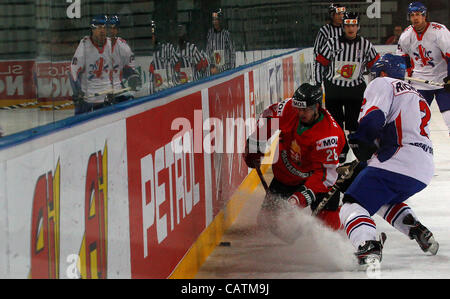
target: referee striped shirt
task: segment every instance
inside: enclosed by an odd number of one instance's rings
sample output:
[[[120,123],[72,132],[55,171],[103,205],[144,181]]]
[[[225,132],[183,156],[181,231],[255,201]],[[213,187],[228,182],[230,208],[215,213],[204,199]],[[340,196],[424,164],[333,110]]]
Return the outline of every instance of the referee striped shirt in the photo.
[[[173,44],[169,42],[165,42],[161,43],[159,41],[156,45],[153,55],[153,57],[149,67],[149,80],[150,84],[149,88],[149,92],[153,93],[175,85],[175,81],[173,69],[176,61],[176,50]]]
[[[231,69],[235,67],[235,62],[236,58],[235,49],[232,41],[231,36],[228,30],[224,29],[217,31],[213,28],[210,28],[207,34],[207,38],[206,51],[211,60],[211,64],[213,64],[218,68],[220,72],[226,70]]]
[[[331,82],[332,84],[343,87],[352,87],[360,85],[364,82],[363,74],[366,67],[369,69],[378,59],[379,55],[370,41],[358,35],[354,40],[348,40],[343,33],[343,35],[328,40],[326,44],[320,49],[316,58],[319,67],[315,70],[321,72],[322,76],[319,77]]]
[[[179,44],[175,52],[175,61],[178,62],[183,57],[188,60],[189,60],[190,65],[195,66],[202,60],[202,56],[200,51],[195,44],[188,42],[184,42],[181,46],[181,48]]]
[[[194,80],[194,76],[202,61],[202,56],[200,51],[195,44],[186,41],[182,44],[177,46],[176,53],[176,58],[175,69],[176,79],[178,84],[183,83],[189,82]],[[182,68],[186,71],[180,73],[180,68]]]
[[[315,58],[319,52],[319,51],[326,43],[330,38],[334,38],[339,36],[343,34],[343,31],[342,26],[334,26],[334,25],[330,23],[325,25],[320,28],[315,40],[313,49]],[[322,82],[322,78],[317,76],[321,76],[320,68],[321,68],[315,60],[314,65],[314,74],[317,82]]]
[[[173,44],[169,42],[160,43],[158,42],[156,46],[156,48],[153,54],[153,58],[156,60],[157,59],[162,59],[168,61],[173,62],[173,59],[175,59],[176,50]]]
[[[325,25],[320,28],[315,40],[314,45],[314,54],[317,55],[320,49],[325,45],[328,40],[328,39],[337,37],[343,34],[343,31],[342,26],[335,26],[330,23]]]

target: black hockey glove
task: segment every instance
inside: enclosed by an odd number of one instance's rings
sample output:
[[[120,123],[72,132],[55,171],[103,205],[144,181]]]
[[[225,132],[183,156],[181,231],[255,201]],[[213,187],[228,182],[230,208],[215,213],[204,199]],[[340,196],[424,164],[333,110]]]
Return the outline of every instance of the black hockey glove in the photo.
[[[249,142],[255,142],[255,141],[250,141],[250,139],[247,139],[244,156],[244,160],[246,164],[249,168],[256,168],[260,166],[261,165],[261,161],[264,155],[259,149],[257,142],[257,140],[256,143],[251,145],[252,150],[250,152],[249,147]]]
[[[316,197],[314,192],[310,189],[303,185],[297,189],[297,191],[288,198],[288,202],[297,205],[302,208],[304,208],[310,205],[313,206],[316,200]]]
[[[132,91],[136,91],[141,88],[142,83],[141,82],[140,76],[137,74],[132,74],[128,79],[128,85],[131,89]]]
[[[345,174],[345,168],[346,168],[350,167],[353,162],[349,162],[342,165],[337,168],[338,175],[338,179],[336,181],[335,186],[338,190],[339,192],[344,193],[345,193],[356,177],[367,165],[367,163],[365,162],[359,162],[356,166],[352,172],[351,177],[344,179],[343,178]]]
[[[443,79],[444,85],[444,87],[445,91],[450,92],[450,75],[448,76]]]
[[[104,101],[105,105],[114,105],[116,103],[115,96],[114,94],[110,93],[106,95],[106,97]]]
[[[375,144],[370,144],[360,140],[353,138],[352,139],[352,134],[349,134],[348,139],[348,143],[356,157],[359,161],[368,161],[377,150],[377,148]]]

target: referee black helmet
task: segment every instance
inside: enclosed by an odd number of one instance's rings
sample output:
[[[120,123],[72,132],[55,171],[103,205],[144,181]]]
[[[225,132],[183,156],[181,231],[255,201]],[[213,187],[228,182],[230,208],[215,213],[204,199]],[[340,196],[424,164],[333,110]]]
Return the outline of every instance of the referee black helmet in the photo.
[[[348,11],[344,13],[343,20],[343,25],[359,25],[360,22],[360,18],[358,14],[354,12],[353,12]]]
[[[346,11],[346,7],[340,4],[336,3],[331,3],[328,9],[328,11],[330,19],[332,19],[334,14],[337,13],[344,13]]]

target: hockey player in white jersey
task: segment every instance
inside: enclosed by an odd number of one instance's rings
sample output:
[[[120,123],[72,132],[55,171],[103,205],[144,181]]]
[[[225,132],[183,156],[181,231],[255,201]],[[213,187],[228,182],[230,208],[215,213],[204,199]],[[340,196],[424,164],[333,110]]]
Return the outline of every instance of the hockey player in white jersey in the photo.
[[[434,173],[433,148],[429,135],[430,108],[424,98],[409,84],[402,80],[406,68],[403,57],[390,54],[386,54],[374,64],[371,70],[377,78],[370,82],[364,94],[364,100],[359,117],[359,126],[356,132],[349,135],[349,141],[356,156],[360,161],[367,161],[367,165],[356,177],[345,193],[340,213],[340,219],[351,242],[357,250],[356,255],[361,265],[381,262],[383,244],[385,237],[384,232],[381,239],[377,240],[376,225],[372,217],[376,213],[411,239],[415,239],[423,251],[436,255],[439,246],[430,231],[418,221],[417,216],[404,201],[426,187],[430,182]]]
[[[73,99],[75,106],[75,114],[83,113],[99,109],[105,106],[105,100],[107,100],[106,92],[112,89],[112,83],[110,76],[112,67],[111,44],[110,39],[106,37],[107,15],[100,15],[94,16],[91,22],[91,35],[85,37],[81,40],[72,60],[71,67],[71,74],[70,79],[73,91]],[[96,93],[100,93],[102,95],[95,96]]]
[[[408,17],[412,25],[406,28],[399,40],[397,54],[404,56],[406,59],[407,65],[410,69],[409,73],[410,77],[442,83],[441,82],[447,83],[445,88],[421,83],[412,82],[412,84],[425,98],[430,106],[434,98],[435,98],[450,133],[450,88],[449,84],[450,76],[450,32],[444,25],[434,22],[427,22],[427,9],[421,2],[411,2],[408,7]]]
[[[120,24],[120,18],[116,15],[108,16],[108,35],[111,40],[112,56],[112,61],[113,65],[112,72],[113,88],[114,92],[122,90],[126,87],[130,87],[132,91],[138,90],[141,86],[141,79],[135,67],[135,56],[127,42],[122,38],[118,36]],[[114,97],[114,102],[121,102],[133,98],[131,93],[127,92]]]

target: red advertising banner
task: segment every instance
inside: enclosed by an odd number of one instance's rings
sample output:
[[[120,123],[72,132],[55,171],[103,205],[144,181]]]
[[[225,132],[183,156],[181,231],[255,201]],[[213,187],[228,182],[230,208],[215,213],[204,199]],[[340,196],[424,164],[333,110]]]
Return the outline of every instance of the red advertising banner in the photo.
[[[213,216],[216,216],[218,212],[222,209],[232,194],[240,184],[248,173],[248,169],[242,158],[246,141],[245,134],[245,99],[244,76],[240,76],[218,85],[209,88],[209,115],[210,119],[217,120],[222,127],[214,127],[216,137],[222,135],[222,143],[218,144],[219,140],[215,140],[215,151],[212,155],[212,183],[213,205]]]
[[[128,186],[130,214],[130,238],[131,274],[133,278],[167,278],[172,272],[207,225],[206,214],[216,216],[221,210],[248,173],[248,169],[242,158],[246,138],[244,76],[243,75],[208,89],[208,98],[200,91],[176,100],[172,102],[128,118],[126,123],[127,131]],[[206,177],[206,168],[211,169],[211,177]],[[213,204],[211,208],[206,208],[206,201]],[[254,108],[254,103],[249,106]]]
[[[40,102],[63,101],[71,100],[72,90],[69,77],[70,69],[70,61],[63,61],[61,62],[38,62],[36,65],[36,69],[37,91],[38,99]]]
[[[253,71],[251,71],[248,73],[249,77],[249,98],[250,104],[249,102],[250,111],[249,116],[254,119],[256,120],[256,102],[255,100],[256,96],[254,80],[254,75]]]
[[[128,118],[126,123],[127,131],[128,183],[130,211],[130,236],[131,274],[133,278],[167,278],[205,227],[205,207],[204,160],[203,153],[193,153],[194,145],[194,139],[201,141],[203,136],[194,136],[194,134],[202,134],[201,92],[197,92],[167,104]],[[200,130],[196,129],[200,124]]]
[[[294,71],[293,56],[290,56],[286,58],[283,58],[282,62],[283,66],[283,89],[284,93],[283,95],[283,99],[292,97],[295,91],[294,82],[295,82],[294,75]]]
[[[29,101],[36,98],[35,84],[33,78],[33,70],[35,63],[33,60],[28,60],[24,61],[0,61],[0,106],[4,106],[4,104],[19,103],[21,101]],[[16,102],[10,100],[20,100]]]
[[[0,106],[4,106],[37,100],[43,103],[48,102],[56,102],[71,100],[72,90],[69,77],[70,67],[70,61],[52,62],[36,62],[31,59],[26,61],[0,61]]]

